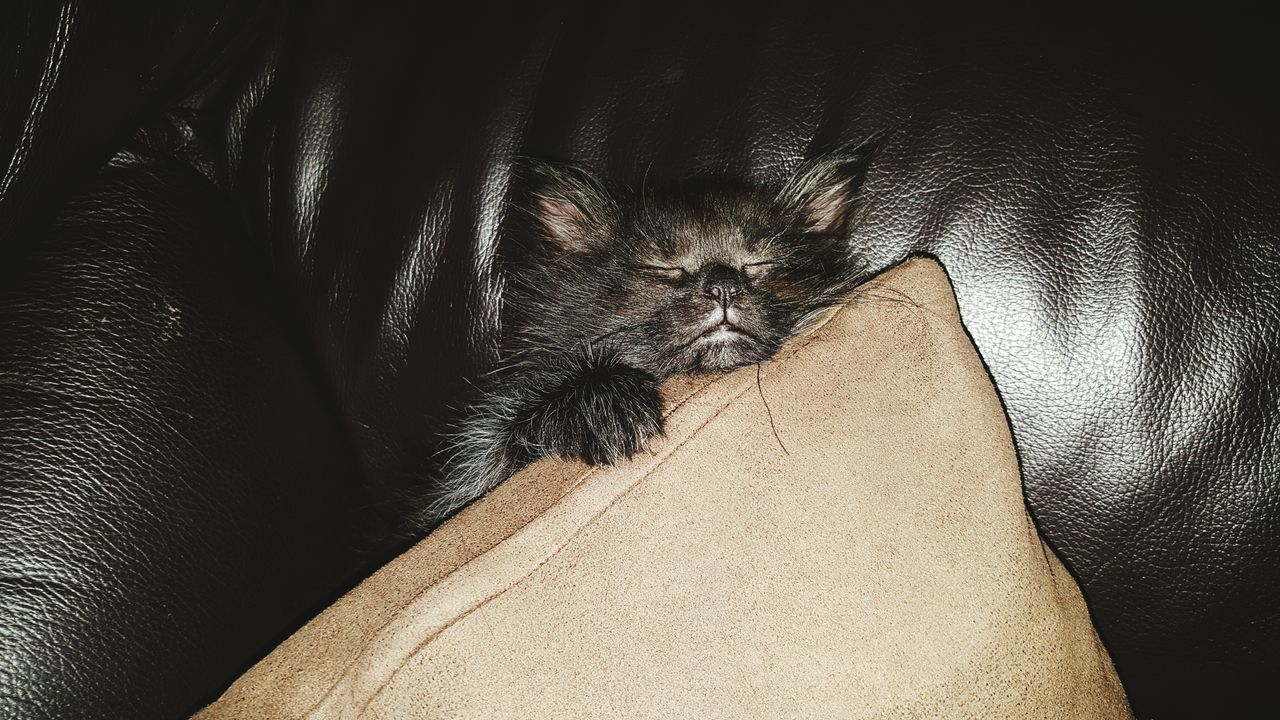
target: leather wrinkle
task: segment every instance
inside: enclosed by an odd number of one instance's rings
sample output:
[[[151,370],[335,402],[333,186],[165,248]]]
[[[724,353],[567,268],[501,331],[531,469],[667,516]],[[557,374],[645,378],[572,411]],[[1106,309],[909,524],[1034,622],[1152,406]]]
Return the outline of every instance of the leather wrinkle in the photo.
[[[90,192],[70,205],[28,265],[29,275],[0,296],[0,545],[0,606],[7,628],[0,657],[0,707],[6,717],[150,716],[179,714],[215,693],[315,602],[291,594],[338,592],[355,565],[341,535],[355,477],[293,350],[282,342],[269,307],[253,304],[269,297],[252,265],[235,264],[249,247],[208,185],[181,165],[137,159],[104,170]],[[241,633],[222,633],[224,624],[241,628]]]

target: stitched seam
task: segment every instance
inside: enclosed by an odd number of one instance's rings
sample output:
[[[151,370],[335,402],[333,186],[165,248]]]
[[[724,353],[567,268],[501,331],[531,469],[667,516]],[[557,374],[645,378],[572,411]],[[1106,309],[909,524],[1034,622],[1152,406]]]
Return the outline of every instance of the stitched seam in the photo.
[[[587,520],[564,541],[528,572],[507,586],[481,599],[471,608],[445,623],[437,630],[421,641],[389,675],[357,710],[356,717],[363,717],[365,711],[394,680],[399,673],[432,642],[448,630],[486,605],[529,579],[554,558],[615,505],[630,494],[646,480],[663,467],[668,459],[696,437],[703,429],[717,418],[732,404],[749,392],[754,383],[746,383],[746,387],[731,397],[707,419],[676,445],[654,466]]]
[[[31,150],[35,143],[35,135],[39,124],[43,122],[45,110],[56,88],[68,50],[76,19],[75,8],[69,4],[63,6],[60,12],[55,33],[48,50],[49,55],[33,96],[17,142],[5,173],[0,179],[0,197],[7,193],[19,174],[25,169]]]
[[[481,599],[471,608],[445,623],[437,630],[419,643],[374,691],[356,712],[356,718],[363,717],[365,711],[395,679],[401,671],[431,643],[445,632],[489,603],[529,579],[554,558],[615,505],[630,494],[665,465],[667,461],[731,406],[755,388],[756,382],[743,381],[741,389],[724,401],[714,413],[665,454],[656,464],[585,522],[563,542],[527,573],[504,588]],[[785,355],[785,360],[794,357],[818,339],[816,331],[844,312],[847,306],[841,306],[825,320],[813,329],[805,340]],[[680,404],[712,386],[721,382],[726,378],[717,378],[684,397]],[[781,360],[770,363],[771,370],[763,376],[768,377],[776,373]],[[599,469],[593,468],[587,475],[588,477]]]
[[[749,392],[757,383],[744,381],[742,389],[730,397],[706,420],[666,453],[658,463],[583,524],[559,547],[553,551],[528,573],[504,588],[480,600],[472,608],[452,619],[414,648],[357,710],[356,717],[362,717],[366,710],[394,680],[400,671],[429,644],[447,630],[485,605],[518,585],[532,576],[621,499],[628,495],[646,479],[664,465],[667,459],[686,444],[728,407]],[[763,374],[764,379],[774,375],[782,361],[796,356],[821,338],[819,331],[837,317],[845,313],[852,304],[848,303],[840,306],[826,318],[811,328],[804,336],[795,339],[795,346],[769,363],[769,370]],[[305,711],[304,715],[310,715],[327,701],[361,656],[358,654],[352,659],[320,698]],[[689,392],[672,406],[665,416],[669,416],[693,398],[726,380],[726,375],[713,379]],[[535,516],[505,538],[451,572],[457,572],[502,546],[537,518]],[[364,639],[371,638],[386,629],[402,611],[428,591],[429,587],[416,593],[382,624]],[[571,486],[576,487],[602,469],[597,466],[591,468]]]
[[[361,658],[362,654],[355,654],[343,667],[316,702],[303,711],[302,717],[310,716],[330,697],[337,686],[349,673],[351,669]],[[362,640],[367,641],[383,631],[409,606],[429,590],[432,586],[428,586],[410,596],[390,613],[387,620],[362,635]],[[441,579],[464,568],[489,554],[526,528],[545,512],[530,518],[493,545],[445,574]],[[692,389],[677,400],[664,412],[664,418],[669,417],[693,398],[724,380],[723,376],[714,378]],[[581,474],[567,489],[565,495],[578,487],[600,470],[600,466],[592,466]],[[559,504],[563,497],[547,509],[547,511]]]

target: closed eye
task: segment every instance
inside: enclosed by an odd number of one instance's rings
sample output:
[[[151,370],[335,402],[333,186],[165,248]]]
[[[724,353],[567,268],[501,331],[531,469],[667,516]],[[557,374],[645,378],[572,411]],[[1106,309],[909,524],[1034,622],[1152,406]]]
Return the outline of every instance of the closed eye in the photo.
[[[656,265],[638,265],[635,269],[641,274],[646,277],[667,283],[674,284],[682,282],[688,277],[688,273],[683,268],[679,267]]]
[[[753,280],[760,277],[779,265],[779,263],[774,261],[760,261],[762,262],[747,263],[742,266],[743,275],[748,279]]]

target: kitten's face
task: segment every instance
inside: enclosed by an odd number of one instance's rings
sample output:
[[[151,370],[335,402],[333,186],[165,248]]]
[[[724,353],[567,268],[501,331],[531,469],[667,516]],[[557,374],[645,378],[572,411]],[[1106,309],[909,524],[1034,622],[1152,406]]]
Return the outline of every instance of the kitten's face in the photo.
[[[541,165],[544,183],[537,188],[533,213],[549,241],[539,267],[519,278],[519,297],[530,307],[518,315],[529,339],[540,344],[595,344],[609,347],[628,363],[662,377],[678,373],[729,369],[768,360],[790,336],[827,308],[839,302],[861,278],[861,268],[850,251],[847,228],[853,197],[866,165],[866,149],[848,148],[804,165],[786,185],[774,190],[735,183],[700,180],[640,194],[607,190],[579,170]]]
[[[595,254],[588,266],[617,286],[616,300],[605,303],[617,321],[608,325],[620,335],[612,343],[629,361],[650,369],[686,372],[729,369],[766,360],[813,315],[840,299],[855,273],[844,238],[808,232],[762,194],[743,189],[678,188],[667,196],[652,197],[617,229],[609,252]]]

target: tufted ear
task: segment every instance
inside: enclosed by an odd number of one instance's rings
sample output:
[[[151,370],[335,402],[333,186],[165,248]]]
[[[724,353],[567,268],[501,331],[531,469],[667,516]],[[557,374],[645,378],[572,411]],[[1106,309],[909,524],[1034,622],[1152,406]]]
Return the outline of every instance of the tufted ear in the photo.
[[[595,240],[607,231],[607,220],[616,208],[616,202],[602,183],[586,171],[574,165],[548,162],[529,158],[520,158],[515,162],[514,172],[521,186],[521,204],[535,219],[544,239],[556,248],[568,252],[586,252],[594,246]]]
[[[865,142],[846,144],[829,153],[808,161],[801,165],[786,183],[779,195],[780,204],[798,216],[798,223],[808,231],[824,234],[843,234],[847,228],[857,194],[880,139],[876,138]]]

